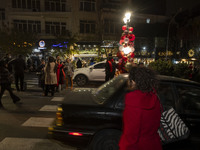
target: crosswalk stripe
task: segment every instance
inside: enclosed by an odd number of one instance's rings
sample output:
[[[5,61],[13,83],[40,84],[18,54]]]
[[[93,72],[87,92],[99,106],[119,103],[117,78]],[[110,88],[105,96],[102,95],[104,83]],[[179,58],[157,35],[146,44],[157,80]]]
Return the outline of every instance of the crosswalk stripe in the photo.
[[[55,97],[50,101],[55,101],[59,102],[64,100],[64,97]]]
[[[53,142],[52,141],[47,139],[29,138],[17,138],[7,137],[1,142],[0,143],[0,150],[32,150],[64,150],[75,150],[77,149],[69,146],[65,146],[63,147],[57,143]]]
[[[39,111],[45,111],[56,112],[58,107],[57,105],[46,105],[42,107]]]
[[[56,118],[51,118],[37,117],[30,117],[29,119],[22,124],[22,126],[35,127],[47,127],[51,126],[53,122],[55,119]]]

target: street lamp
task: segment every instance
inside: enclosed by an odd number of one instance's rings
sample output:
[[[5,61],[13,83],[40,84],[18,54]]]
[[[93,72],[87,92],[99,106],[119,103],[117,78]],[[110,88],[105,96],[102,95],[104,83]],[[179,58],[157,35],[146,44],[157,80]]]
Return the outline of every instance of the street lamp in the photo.
[[[182,9],[178,9],[180,10],[176,12],[176,13],[171,19],[168,25],[167,37],[166,48],[166,61],[167,59],[168,50],[169,36],[170,26],[175,17],[177,16]]]
[[[130,12],[126,12],[128,13],[125,13],[125,17],[123,19],[124,23],[126,24],[130,22],[131,13]]]

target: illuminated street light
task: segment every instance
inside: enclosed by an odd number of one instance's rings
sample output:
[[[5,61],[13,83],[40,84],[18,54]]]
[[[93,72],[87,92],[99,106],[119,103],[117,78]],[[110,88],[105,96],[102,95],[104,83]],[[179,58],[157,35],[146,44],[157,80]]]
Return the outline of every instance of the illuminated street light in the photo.
[[[131,13],[129,12],[128,11],[125,15],[125,18],[124,16],[123,20],[126,25],[129,21],[130,22]]]
[[[125,18],[123,18],[124,23],[127,24],[127,19]]]
[[[132,13],[128,12],[125,14],[126,19],[129,20],[130,20],[131,14]]]

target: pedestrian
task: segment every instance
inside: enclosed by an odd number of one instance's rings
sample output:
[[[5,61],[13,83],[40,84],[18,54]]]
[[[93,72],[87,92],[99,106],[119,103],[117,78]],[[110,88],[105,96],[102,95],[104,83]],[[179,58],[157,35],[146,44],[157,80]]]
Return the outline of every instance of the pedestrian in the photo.
[[[57,78],[57,84],[56,91],[59,92],[62,90],[62,86],[64,83],[65,74],[63,69],[64,67],[63,62],[62,64],[60,59],[58,59],[57,62],[57,74],[56,72]]]
[[[30,73],[32,70],[32,61],[31,57],[28,57],[27,62],[27,68]]]
[[[107,81],[113,78],[114,78],[116,69],[116,64],[111,54],[109,54],[109,55],[106,62],[105,68],[105,72],[106,76],[105,77],[105,81]]]
[[[41,63],[37,69],[37,72],[39,72],[38,81],[39,79],[39,84],[43,91],[44,93],[45,91],[45,75],[44,71],[45,65],[45,60],[43,59],[42,58]]]
[[[82,63],[79,57],[76,64],[77,68],[82,68]]]
[[[64,69],[65,70],[66,78],[66,89],[68,89],[68,85],[70,82],[71,90],[73,89],[73,80],[72,80],[74,73],[74,69],[73,64],[72,64],[70,59],[68,58],[67,57]]]
[[[2,108],[3,106],[1,100],[2,97],[6,89],[8,91],[13,101],[13,103],[15,103],[21,100],[20,99],[20,98],[13,93],[11,87],[12,78],[11,75],[6,67],[6,62],[4,61],[0,61],[0,83],[1,87],[0,96],[0,107]]]
[[[45,74],[45,96],[48,96],[48,94],[50,91],[51,89],[51,96],[54,96],[55,86],[57,84],[57,80],[56,73],[57,69],[56,64],[53,57],[51,56],[49,56],[48,61],[48,62],[45,66],[44,70]]]
[[[10,53],[7,53],[5,57],[4,56],[4,60],[7,65],[8,70],[11,74],[12,72],[12,65],[9,64],[9,63],[12,59],[12,57]]]
[[[94,64],[95,64],[94,59],[95,58],[91,58],[89,65],[90,66]]]
[[[144,67],[132,67],[129,73],[129,78],[128,83],[130,92],[125,95],[125,107],[123,113],[123,132],[119,144],[120,150],[162,150],[161,141],[158,133],[158,129],[160,126],[161,111],[160,110],[160,102],[156,94],[156,90],[158,86],[158,80],[155,72],[148,68]]]
[[[26,65],[25,60],[24,60],[22,55],[19,55],[18,58],[15,59],[9,62],[9,65],[12,65],[14,70],[15,84],[17,91],[24,91],[24,72],[26,68]],[[19,81],[20,79],[20,89],[18,83]]]
[[[56,55],[56,63],[58,63],[58,61],[62,61],[61,60],[59,55]]]

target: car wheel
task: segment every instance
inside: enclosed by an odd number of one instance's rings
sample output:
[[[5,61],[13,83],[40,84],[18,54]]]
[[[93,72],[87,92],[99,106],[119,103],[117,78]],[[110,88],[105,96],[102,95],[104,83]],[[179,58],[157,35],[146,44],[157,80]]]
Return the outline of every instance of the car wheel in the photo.
[[[77,75],[75,79],[76,79],[76,84],[79,86],[85,86],[87,82],[87,77],[84,75]]]
[[[122,133],[118,130],[115,130],[111,129],[112,130],[105,130],[101,131],[95,135],[91,142],[89,146],[89,150],[119,150],[119,146],[118,145],[121,134]]]

